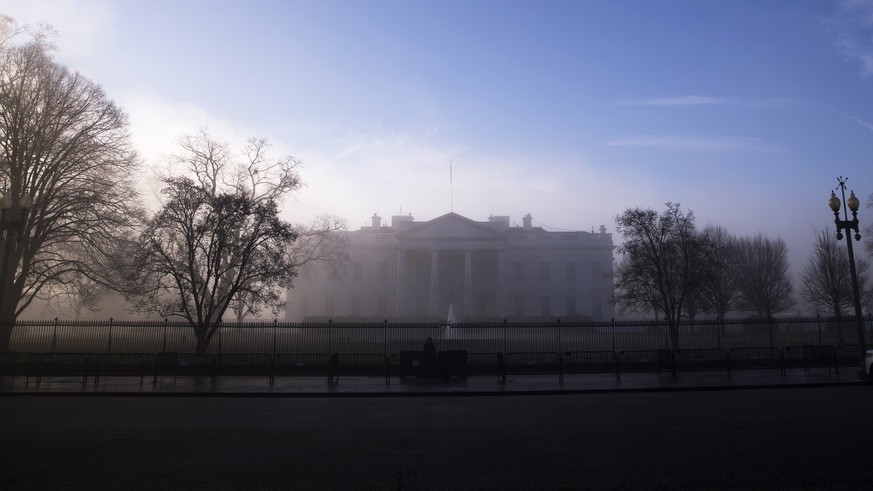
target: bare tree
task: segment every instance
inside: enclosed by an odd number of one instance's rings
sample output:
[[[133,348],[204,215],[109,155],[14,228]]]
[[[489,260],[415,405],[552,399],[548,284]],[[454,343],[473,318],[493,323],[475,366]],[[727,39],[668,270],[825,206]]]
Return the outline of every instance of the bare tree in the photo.
[[[683,303],[683,309],[682,314],[688,319],[693,321],[697,316],[705,313],[705,307],[706,305],[702,294],[702,290],[701,286],[699,286],[689,291]]]
[[[52,295],[39,298],[44,302],[46,313],[61,317],[73,314],[73,319],[77,321],[81,319],[84,312],[95,312],[100,310],[100,302],[111,290],[108,286],[86,279],[73,285],[63,285],[52,290]]]
[[[186,319],[194,330],[198,352],[205,352],[225,313],[237,296],[245,296],[249,308],[256,312],[260,306],[276,306],[281,302],[280,289],[286,287],[294,275],[294,267],[286,247],[296,238],[292,225],[279,219],[277,207],[273,199],[255,201],[249,196],[225,191],[213,195],[188,178],[167,179],[168,187],[163,191],[169,198],[161,210],[149,223],[139,242],[138,250],[129,272],[135,280],[126,293],[138,310],[156,312],[163,316],[177,316]]]
[[[329,215],[321,215],[308,225],[297,227],[298,239],[292,247],[291,252],[295,265],[299,268],[304,268],[315,263],[328,264],[335,276],[341,277],[345,274],[349,259],[348,253],[349,239],[347,232],[347,224],[344,219]]]
[[[24,24],[20,24],[11,16],[0,13],[0,50],[5,50],[12,44],[11,41],[18,37],[28,36],[32,42],[42,46],[49,51],[54,49],[55,47],[51,40],[57,33],[49,24],[41,23],[35,26]]]
[[[290,156],[278,159],[269,156],[267,140],[251,139],[239,158],[235,158],[227,145],[216,141],[203,129],[199,134],[180,138],[181,152],[170,159],[172,171],[182,170],[182,177],[164,176],[166,200],[158,214],[150,220],[136,247],[136,261],[128,266],[136,279],[125,292],[138,310],[185,318],[194,329],[198,351],[205,351],[228,309],[239,318],[256,314],[266,306],[275,314],[284,306],[283,295],[296,273],[292,248],[298,234],[294,227],[278,218],[278,200],[300,186],[299,161]]]
[[[627,210],[616,218],[617,230],[623,237],[623,244],[617,249],[623,256],[616,269],[615,301],[622,310],[646,310],[653,307],[665,317],[670,333],[672,349],[678,351],[679,321],[687,300],[700,285],[702,265],[706,258],[706,250],[701,235],[696,232],[693,212],[682,213],[678,204],[666,203],[667,208],[661,215],[650,209],[633,208]]]
[[[738,261],[736,271],[737,286],[739,293],[738,306],[743,309],[754,312],[763,317],[769,318],[778,313],[783,312],[793,307],[795,303],[792,294],[792,286],[790,274],[787,246],[783,238],[772,240],[759,233],[755,237],[741,237],[738,242]]]
[[[181,152],[169,158],[169,168],[163,177],[170,179],[178,169],[182,169],[182,175],[191,178],[204,190],[213,196],[224,190],[230,190],[238,194],[246,196],[253,201],[260,202],[272,199],[278,202],[286,195],[300,188],[302,181],[299,173],[300,161],[291,156],[276,159],[269,155],[270,143],[265,139],[250,138],[240,157],[236,159],[227,144],[218,141],[208,133],[207,128],[201,128],[197,134],[184,136],[179,139]]]
[[[710,249],[700,287],[700,291],[706,311],[723,319],[728,312],[733,309],[738,297],[735,275],[737,256],[737,239],[723,227],[718,225],[708,225],[703,231],[704,241]]]
[[[42,35],[33,36],[26,42],[16,45],[10,43],[10,33],[20,32],[7,18],[1,18],[0,71],[0,180],[12,206],[5,219],[16,219],[22,216],[19,197],[32,197],[32,203],[19,228],[2,241],[0,289],[0,350],[8,349],[12,327],[18,315],[39,296],[51,296],[54,291],[85,290],[92,282],[107,283],[107,259],[123,240],[131,235],[141,213],[133,180],[138,170],[138,161],[130,143],[126,116],[106,95],[100,87],[80,74],[72,72],[52,58],[50,45]]]
[[[349,241],[347,224],[344,219],[330,215],[321,215],[307,225],[298,225],[294,227],[298,238],[289,247],[289,252],[296,271],[303,271],[318,263],[325,265],[338,277],[345,276],[349,260],[348,249]],[[241,321],[256,312],[253,308],[247,295],[239,295],[231,306],[237,320]],[[277,317],[278,312],[274,311],[272,316]]]
[[[854,295],[851,282],[848,253],[828,230],[819,230],[816,234],[813,251],[802,273],[801,295],[811,307],[833,313],[839,320],[842,316],[845,310],[852,311],[854,303]],[[867,275],[869,268],[869,262],[859,258],[856,262],[862,306],[868,306],[873,295],[868,286]]]

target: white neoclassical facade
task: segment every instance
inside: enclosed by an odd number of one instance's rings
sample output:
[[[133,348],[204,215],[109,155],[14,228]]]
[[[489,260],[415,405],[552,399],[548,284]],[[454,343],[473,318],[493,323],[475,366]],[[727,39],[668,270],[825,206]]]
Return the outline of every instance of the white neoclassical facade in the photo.
[[[326,265],[309,265],[302,270],[287,295],[287,320],[294,321],[316,318],[381,320],[386,319],[478,320],[497,319],[521,320],[539,318],[585,318],[604,321],[613,317],[613,239],[602,226],[599,232],[552,232],[533,226],[530,214],[523,218],[523,226],[511,226],[508,216],[492,216],[486,221],[475,221],[455,213],[449,213],[428,221],[415,221],[412,216],[393,216],[390,224],[383,224],[379,216],[373,215],[371,225],[349,233],[349,269],[340,278]]]

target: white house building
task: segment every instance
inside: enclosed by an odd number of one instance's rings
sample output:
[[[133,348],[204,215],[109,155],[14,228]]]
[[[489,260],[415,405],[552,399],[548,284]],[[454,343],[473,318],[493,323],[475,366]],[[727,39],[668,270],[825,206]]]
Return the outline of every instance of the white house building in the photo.
[[[306,265],[287,294],[287,320],[294,321],[317,318],[376,320],[406,318],[441,320],[463,320],[557,318],[586,318],[605,321],[615,315],[611,301],[613,290],[613,239],[602,226],[599,232],[552,232],[533,226],[530,214],[523,218],[523,226],[510,226],[509,216],[490,216],[487,221],[474,221],[453,212],[428,221],[415,221],[412,216],[393,216],[390,225],[383,224],[379,216],[373,215],[371,225],[349,232],[349,269],[339,278],[328,265]]]

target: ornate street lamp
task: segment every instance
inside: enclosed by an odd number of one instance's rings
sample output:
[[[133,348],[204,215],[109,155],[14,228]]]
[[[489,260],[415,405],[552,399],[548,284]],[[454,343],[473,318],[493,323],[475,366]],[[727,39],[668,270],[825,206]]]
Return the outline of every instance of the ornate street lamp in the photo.
[[[4,193],[0,200],[0,240],[9,240],[12,231],[20,234],[23,230],[27,215],[32,205],[32,199],[29,195],[25,193],[18,199],[17,206],[19,216],[15,216],[15,213],[10,213],[13,208],[14,200],[10,193]]]
[[[865,350],[864,330],[860,299],[851,232],[855,232],[854,237],[857,242],[861,239],[859,232],[859,224],[857,213],[860,203],[852,190],[848,201],[845,196],[845,183],[848,179],[841,176],[838,180],[838,186],[841,190],[842,200],[847,205],[843,212],[844,220],[840,219],[839,212],[842,203],[833,190],[828,203],[834,214],[837,231],[837,240],[842,240],[843,236],[842,230],[846,230],[846,237],[854,301],[854,305],[860,356],[860,379],[866,379],[865,358]],[[848,220],[848,210],[852,211],[852,219]]]

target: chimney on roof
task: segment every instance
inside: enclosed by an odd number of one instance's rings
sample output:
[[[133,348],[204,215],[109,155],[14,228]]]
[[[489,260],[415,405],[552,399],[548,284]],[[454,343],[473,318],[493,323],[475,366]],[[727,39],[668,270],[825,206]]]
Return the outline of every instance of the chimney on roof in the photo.
[[[501,231],[505,231],[510,225],[510,216],[498,216],[490,215],[488,220],[490,225],[497,230]]]
[[[381,217],[374,213],[372,217],[372,227],[373,229],[377,229],[381,227]]]
[[[413,223],[414,219],[410,212],[409,216],[397,215],[392,216],[391,228],[394,230],[400,230],[404,228],[408,225]]]
[[[530,230],[532,227],[532,217],[529,212],[528,215],[527,213],[523,218],[523,228],[526,230]]]

